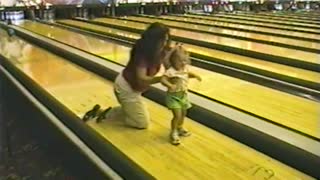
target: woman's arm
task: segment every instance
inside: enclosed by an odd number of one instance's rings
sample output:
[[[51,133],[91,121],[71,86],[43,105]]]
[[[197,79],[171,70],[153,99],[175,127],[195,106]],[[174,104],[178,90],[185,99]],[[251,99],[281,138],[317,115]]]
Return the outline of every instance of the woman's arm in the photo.
[[[176,85],[171,83],[169,77],[164,75],[163,77],[162,75],[161,82],[162,84],[167,87],[169,91],[174,91],[176,89]]]
[[[165,86],[169,88],[171,88],[175,85],[171,83],[169,79],[170,78],[164,75],[163,77],[162,75],[161,82],[164,86]]]
[[[148,76],[147,73],[147,68],[143,67],[137,67],[137,78],[145,83],[149,84],[153,84],[158,83],[161,81],[161,76]]]

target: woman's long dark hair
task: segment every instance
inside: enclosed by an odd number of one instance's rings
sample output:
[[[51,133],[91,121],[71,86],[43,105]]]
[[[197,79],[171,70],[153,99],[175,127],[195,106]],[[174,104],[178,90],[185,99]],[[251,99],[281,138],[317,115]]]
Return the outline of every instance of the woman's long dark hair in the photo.
[[[160,63],[160,54],[158,54],[160,46],[160,44],[164,42],[166,38],[167,35],[170,40],[169,32],[169,28],[163,24],[161,23],[155,22],[157,23],[152,23],[141,35],[141,39],[137,40],[133,47],[131,51],[130,60],[131,63],[133,63],[139,58],[145,58],[147,63],[150,64],[155,64]]]

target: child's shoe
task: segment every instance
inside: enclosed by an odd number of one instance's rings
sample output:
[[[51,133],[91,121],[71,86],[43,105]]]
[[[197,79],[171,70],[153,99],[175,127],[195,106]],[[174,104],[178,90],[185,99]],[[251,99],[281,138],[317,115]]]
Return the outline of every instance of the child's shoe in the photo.
[[[179,145],[181,143],[180,140],[178,132],[172,132],[170,136],[171,140],[171,143],[174,145]]]
[[[187,137],[191,135],[191,134],[192,133],[187,130],[183,128],[179,128],[178,131],[178,135],[182,137]]]

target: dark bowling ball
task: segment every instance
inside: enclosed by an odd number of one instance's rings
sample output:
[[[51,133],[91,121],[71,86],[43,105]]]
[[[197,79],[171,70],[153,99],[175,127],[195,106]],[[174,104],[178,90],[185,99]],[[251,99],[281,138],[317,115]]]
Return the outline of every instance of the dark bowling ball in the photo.
[[[15,35],[15,33],[14,29],[9,28],[8,30],[7,28],[7,34],[11,37]]]

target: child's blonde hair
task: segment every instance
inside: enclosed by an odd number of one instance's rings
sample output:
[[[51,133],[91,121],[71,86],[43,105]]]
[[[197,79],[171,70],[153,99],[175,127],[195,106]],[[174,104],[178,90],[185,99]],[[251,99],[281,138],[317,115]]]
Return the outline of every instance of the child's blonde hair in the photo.
[[[172,67],[172,66],[176,60],[184,61],[188,63],[186,64],[190,64],[191,62],[189,58],[189,54],[186,49],[181,46],[177,46],[173,51],[170,56],[169,59],[169,66]]]

